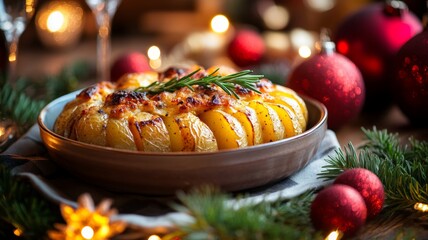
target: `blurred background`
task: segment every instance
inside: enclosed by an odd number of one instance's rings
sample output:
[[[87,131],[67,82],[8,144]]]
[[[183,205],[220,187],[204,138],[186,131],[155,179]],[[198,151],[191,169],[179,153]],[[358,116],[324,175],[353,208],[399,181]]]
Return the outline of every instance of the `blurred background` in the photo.
[[[159,47],[164,57],[169,54],[171,61],[177,60],[177,55],[186,54],[187,59],[193,59],[203,65],[210,65],[214,63],[206,59],[214,57],[207,53],[216,49],[216,54],[222,54],[217,50],[224,50],[224,46],[218,46],[224,39],[214,39],[209,35],[194,34],[210,31],[210,23],[213,17],[220,13],[226,16],[230,23],[228,31],[230,36],[234,30],[244,27],[254,29],[261,33],[267,45],[267,58],[273,59],[277,58],[294,61],[300,47],[304,46],[312,49],[322,27],[334,30],[348,16],[359,9],[371,3],[385,1],[363,0],[237,0],[232,1],[222,0],[177,0],[171,1],[163,0],[151,1],[123,0],[119,5],[113,18],[111,34],[112,42],[112,61],[122,53],[132,51],[146,52],[149,47],[154,45]],[[75,52],[83,44],[93,44],[81,52],[87,52],[94,48],[97,32],[95,18],[91,10],[83,0],[54,1],[50,0],[41,0],[37,2],[35,15],[22,35],[19,44],[20,48],[19,55],[24,55],[18,64],[22,74],[53,74],[59,70],[61,66],[71,59],[89,57]],[[426,2],[422,0],[404,0],[408,7],[413,13],[421,19],[426,10]],[[41,68],[40,64],[32,65],[37,59],[51,61],[53,65]],[[194,45],[183,54],[183,46],[177,46],[188,40]],[[0,50],[1,63],[0,67],[6,64],[6,52],[5,47]],[[51,24],[64,30],[46,29],[48,17]],[[49,15],[58,11],[63,15]],[[54,55],[58,61],[51,60]],[[200,52],[205,52],[201,57]],[[59,57],[65,55],[69,57]]]

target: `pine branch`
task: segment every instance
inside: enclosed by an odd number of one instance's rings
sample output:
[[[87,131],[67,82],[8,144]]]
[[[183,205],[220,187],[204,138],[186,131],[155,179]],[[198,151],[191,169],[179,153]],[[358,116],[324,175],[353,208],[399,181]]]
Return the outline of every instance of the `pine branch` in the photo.
[[[207,87],[213,84],[218,86],[228,94],[234,96],[239,99],[239,97],[235,90],[237,84],[238,85],[245,89],[248,89],[255,92],[260,93],[255,84],[262,78],[265,76],[261,75],[251,75],[252,71],[250,70],[246,70],[225,76],[215,75],[219,69],[218,69],[209,75],[199,78],[194,78],[194,75],[200,71],[200,69],[198,69],[185,76],[181,78],[176,77],[168,81],[164,82],[156,81],[146,87],[141,87],[136,89],[135,91],[143,92],[147,92],[151,94],[157,94],[165,91],[168,92],[173,92],[181,88],[186,87],[193,91],[194,91],[193,86],[196,85],[200,86]]]
[[[384,185],[386,196],[386,201],[389,212],[393,213],[400,210],[410,210],[416,202],[428,203],[428,180],[427,176],[428,168],[428,145],[426,142],[410,141],[410,146],[406,145],[400,145],[398,135],[389,133],[385,130],[379,131],[375,128],[371,130],[362,129],[368,141],[361,147],[358,154],[357,151],[351,143],[342,150],[337,150],[335,155],[331,156],[327,160],[328,164],[320,174],[320,178],[332,179],[346,169],[360,167],[368,169],[377,175]]]
[[[181,226],[180,230],[166,237],[165,239],[172,239],[178,236],[182,239],[321,239],[321,235],[315,231],[311,226],[309,218],[309,207],[313,196],[312,192],[304,194],[287,202],[283,202],[279,200],[275,202],[270,202],[264,201],[260,204],[243,206],[236,208],[227,204],[231,197],[210,188],[203,189],[194,191],[189,194],[178,194],[179,198],[184,205],[174,206],[178,210],[189,214],[195,218],[194,224]]]
[[[13,177],[8,169],[1,165],[0,166],[0,217],[5,221],[11,224],[16,228],[21,230],[23,234],[22,237],[28,239],[42,239],[48,229],[52,228],[53,224],[60,219],[59,210],[55,212],[46,200],[42,198],[31,188],[29,184],[21,181],[15,177]]]

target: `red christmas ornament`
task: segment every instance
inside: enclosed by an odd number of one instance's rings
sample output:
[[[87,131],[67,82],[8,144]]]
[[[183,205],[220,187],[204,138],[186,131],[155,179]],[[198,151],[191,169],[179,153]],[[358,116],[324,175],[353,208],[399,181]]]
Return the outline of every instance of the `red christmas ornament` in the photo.
[[[393,60],[398,51],[403,44],[422,30],[422,25],[419,19],[412,13],[408,10],[406,4],[400,1],[395,0],[384,3],[376,3],[370,4],[345,19],[336,31],[336,40],[338,52],[344,55],[356,64],[362,73],[366,88],[366,99],[364,110],[372,111],[377,110],[383,110],[392,103],[392,99],[390,86],[393,78]]]
[[[365,223],[367,215],[367,209],[363,199],[357,190],[347,185],[335,184],[324,189],[319,192],[312,203],[310,215],[313,225],[318,229],[329,231],[338,230],[351,235]]]
[[[414,125],[426,125],[428,121],[428,50],[428,27],[425,30],[412,38],[401,48],[397,56],[397,62],[395,74],[395,86],[393,93],[396,102],[399,106],[401,110]]]
[[[380,213],[383,207],[385,195],[383,185],[379,178],[372,172],[366,169],[362,168],[353,168],[345,171],[337,177],[333,184],[340,184],[347,185],[354,188],[360,193],[364,200],[367,208],[367,214],[369,218],[373,217]]]
[[[130,73],[139,73],[151,70],[148,60],[143,54],[137,52],[133,52],[131,53],[125,54],[119,57],[113,64],[111,68],[111,81],[116,81],[122,76],[125,74]]]
[[[294,69],[286,85],[301,94],[306,95],[318,100],[324,104],[328,111],[328,126],[332,129],[337,129],[355,117],[360,113],[364,103],[365,97],[365,88],[360,71],[350,60],[334,51],[334,42],[325,40],[321,52],[304,61]]]
[[[242,67],[247,67],[259,63],[263,56],[265,52],[265,44],[260,34],[255,31],[246,29],[245,30],[241,30],[233,37],[228,46],[228,54],[231,59],[237,66]]]

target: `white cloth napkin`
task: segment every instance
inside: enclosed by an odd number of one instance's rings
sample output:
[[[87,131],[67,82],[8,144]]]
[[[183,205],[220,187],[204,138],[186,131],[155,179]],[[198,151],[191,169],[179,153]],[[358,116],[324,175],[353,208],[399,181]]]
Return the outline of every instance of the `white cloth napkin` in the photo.
[[[170,204],[177,200],[171,197],[157,197],[140,195],[122,194],[107,191],[98,187],[87,184],[73,177],[50,160],[40,137],[38,126],[35,125],[22,137],[0,155],[0,164],[6,165],[12,169],[12,173],[27,180],[49,200],[55,203],[63,203],[73,206],[77,206],[76,200],[82,193],[90,193],[96,203],[105,198],[111,198],[114,202],[113,207],[118,208],[119,214],[115,217],[142,229],[149,229],[162,227],[169,228],[178,223],[192,221],[192,218],[184,213],[175,212],[170,208]],[[235,204],[243,204],[256,203],[262,201],[273,201],[279,199],[288,199],[296,196],[308,190],[320,188],[330,183],[318,178],[318,174],[326,164],[327,157],[332,155],[340,146],[334,132],[328,129],[316,153],[307,166],[289,177],[273,184],[249,190],[243,193],[245,197],[238,200],[230,200]]]

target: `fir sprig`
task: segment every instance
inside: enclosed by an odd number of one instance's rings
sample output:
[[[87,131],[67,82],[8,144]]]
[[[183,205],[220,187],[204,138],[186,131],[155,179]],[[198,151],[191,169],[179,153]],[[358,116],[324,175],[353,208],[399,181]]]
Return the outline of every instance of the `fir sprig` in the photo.
[[[239,208],[234,207],[231,203],[232,196],[226,194],[209,187],[205,187],[186,194],[181,193],[178,196],[183,205],[175,206],[177,210],[190,214],[195,220],[193,224],[181,226],[179,230],[165,237],[164,239],[174,239],[177,237],[188,240],[199,239],[234,239],[238,240],[265,239],[322,239],[320,234],[312,228],[308,215],[313,194],[312,192],[308,192],[285,202],[280,199],[272,202],[264,201],[255,205],[252,204],[240,206]]]
[[[428,203],[428,180],[427,176],[428,168],[428,143],[424,142],[420,142],[412,139],[409,144],[400,144],[399,138],[398,134],[389,133],[385,130],[380,131],[375,128],[372,130],[362,129],[368,141],[357,150],[351,143],[343,150],[338,150],[335,155],[328,158],[328,164],[319,176],[322,178],[329,179],[333,179],[343,171],[350,168],[363,167],[375,173],[380,179],[384,185],[385,190],[387,207],[389,212],[393,213],[397,211],[410,210],[416,202]]]
[[[176,77],[168,81],[164,82],[155,81],[146,87],[141,87],[136,89],[135,91],[143,92],[147,92],[151,94],[157,94],[163,92],[173,92],[181,88],[186,87],[193,91],[194,91],[193,86],[195,85],[207,87],[213,84],[218,86],[229,95],[232,95],[239,99],[239,97],[235,90],[237,85],[238,85],[245,89],[248,89],[255,92],[260,93],[256,86],[256,84],[259,80],[265,76],[261,75],[252,75],[252,70],[246,70],[224,76],[216,75],[219,69],[217,69],[212,73],[206,76],[199,78],[194,77],[200,70],[200,68],[183,77],[179,78]]]
[[[1,165],[0,166],[0,217],[5,221],[11,224],[15,229],[19,229],[22,233],[22,238],[27,239],[42,239],[48,229],[52,228],[53,224],[60,219],[59,211],[57,210],[44,199],[36,193],[30,185],[12,176],[9,169]]]

